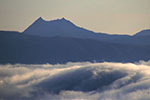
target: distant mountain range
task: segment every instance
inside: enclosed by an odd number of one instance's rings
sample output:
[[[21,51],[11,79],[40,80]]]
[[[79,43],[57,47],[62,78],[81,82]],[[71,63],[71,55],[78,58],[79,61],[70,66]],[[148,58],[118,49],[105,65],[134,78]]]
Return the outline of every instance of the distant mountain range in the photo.
[[[112,35],[104,33],[97,33],[77,26],[72,23],[64,18],[51,21],[47,21],[43,20],[41,17],[38,19],[23,32],[22,33],[16,32],[4,31],[0,31],[0,64],[12,63],[35,64],[51,63],[52,64],[60,63],[89,61],[94,62],[92,61],[104,62],[102,61],[123,62],[133,62],[141,60],[149,60],[150,58],[150,30],[143,30],[139,32],[132,36],[126,35]]]

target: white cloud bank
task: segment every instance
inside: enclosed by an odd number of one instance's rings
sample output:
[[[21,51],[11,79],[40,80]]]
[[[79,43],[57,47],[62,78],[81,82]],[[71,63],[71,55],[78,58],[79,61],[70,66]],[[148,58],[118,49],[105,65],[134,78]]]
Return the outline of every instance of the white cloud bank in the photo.
[[[106,62],[102,63],[87,63],[89,62],[81,63],[70,63],[63,65],[52,65],[48,64],[40,65],[25,65],[21,64],[13,65],[7,64],[9,65],[0,65],[0,100],[150,100],[150,62],[140,62],[135,64],[131,63],[110,63]]]

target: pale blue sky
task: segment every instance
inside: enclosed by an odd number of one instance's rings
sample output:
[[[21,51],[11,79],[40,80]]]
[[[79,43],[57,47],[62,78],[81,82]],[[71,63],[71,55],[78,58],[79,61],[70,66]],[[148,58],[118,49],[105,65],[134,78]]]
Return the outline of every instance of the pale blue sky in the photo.
[[[33,22],[40,16],[46,20],[51,20],[64,17],[77,25],[94,31],[99,32],[122,34],[134,34],[134,33],[144,29],[150,29],[150,0],[0,0],[0,30],[8,30],[19,31],[21,32]]]

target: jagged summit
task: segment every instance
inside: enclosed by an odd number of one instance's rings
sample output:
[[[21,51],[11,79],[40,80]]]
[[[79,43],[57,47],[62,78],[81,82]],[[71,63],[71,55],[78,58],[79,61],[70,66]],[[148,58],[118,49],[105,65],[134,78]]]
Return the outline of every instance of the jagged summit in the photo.
[[[71,24],[75,26],[72,22],[63,17],[64,18],[54,20],[48,21],[46,22],[56,22],[64,24],[64,23]]]
[[[66,20],[64,17],[60,20]]]
[[[85,38],[85,39],[89,38],[101,40],[108,40],[108,41],[118,38],[116,39],[124,37],[126,38],[128,38],[131,36],[125,35],[126,36],[122,35],[111,35],[104,33],[96,33],[92,31],[79,27],[74,24],[70,21],[64,18],[52,20],[46,21],[48,20],[45,20],[41,17],[39,17],[36,21],[27,28],[23,33],[25,34],[38,36],[45,37],[55,37],[57,36],[62,37],[66,37],[81,38]],[[143,31],[136,33],[138,34],[132,35],[135,36],[150,36],[150,30],[143,30]]]
[[[34,22],[38,21],[51,22],[57,22],[55,21],[59,22],[57,21],[66,22],[71,22],[65,18],[64,17],[60,19],[50,20],[46,20],[41,17],[40,17]]]
[[[63,17],[64,18],[59,19],[62,21],[69,21]]]
[[[45,20],[41,17],[40,17],[36,20]]]
[[[46,21],[41,17],[40,17],[34,22],[41,21]]]
[[[23,33],[25,34],[34,35],[48,37],[56,36],[71,37],[80,37],[78,38],[82,37],[82,38],[84,37],[85,38],[89,37],[94,34],[95,34],[94,32],[81,28],[77,26],[70,21],[64,18],[64,17],[60,19],[53,20],[47,21],[45,20],[41,17],[39,17],[36,21],[27,28]]]

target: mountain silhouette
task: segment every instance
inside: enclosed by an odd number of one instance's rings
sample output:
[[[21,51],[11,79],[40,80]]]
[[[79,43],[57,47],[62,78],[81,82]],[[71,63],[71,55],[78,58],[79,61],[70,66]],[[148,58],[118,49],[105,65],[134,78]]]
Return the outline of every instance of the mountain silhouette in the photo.
[[[146,45],[150,44],[150,38],[149,40],[150,32],[149,30],[144,30],[132,36],[126,35],[115,35],[117,34],[112,35],[105,33],[97,33],[77,26],[70,21],[64,18],[50,21],[46,21],[40,17],[23,32],[23,34],[34,35],[32,36],[49,37],[56,37],[54,36],[65,37],[77,38],[86,39],[93,39],[107,42],[125,44],[134,44],[139,45],[137,44]],[[143,36],[149,36],[147,37],[142,37]],[[139,36],[141,37],[137,37],[138,36]]]
[[[41,64],[48,63],[55,64],[59,63],[76,62],[90,61],[91,62],[95,61],[100,62],[106,61],[115,62],[135,62],[140,60],[144,60],[146,61],[150,59],[150,30],[144,30],[139,32],[132,36],[126,35],[112,35],[104,33],[97,33],[77,26],[70,21],[64,18],[50,21],[46,21],[44,20],[40,17],[23,32],[22,33],[10,31],[0,31],[0,64],[5,64],[9,63],[16,64],[14,63],[31,64]]]
[[[93,32],[79,27],[75,25],[71,22],[70,21],[65,19],[65,18],[49,21],[47,21],[43,20],[41,17],[39,18],[24,31],[23,34],[36,35],[36,36],[49,37],[59,36],[64,37],[71,37],[86,38],[96,38],[96,33]]]
[[[24,34],[17,32],[12,32],[0,31],[0,64],[5,64],[9,63],[14,64],[18,63],[27,64],[42,64],[46,63],[55,64],[59,63],[76,62],[90,61],[91,62],[95,61],[100,62],[106,61],[117,62],[133,62],[141,60],[145,60],[146,61],[150,59],[150,45],[143,45],[123,44],[107,42],[93,39],[85,39],[66,37],[43,37]]]
[[[148,30],[143,30],[135,34],[134,36],[150,36],[150,29],[146,29]]]

